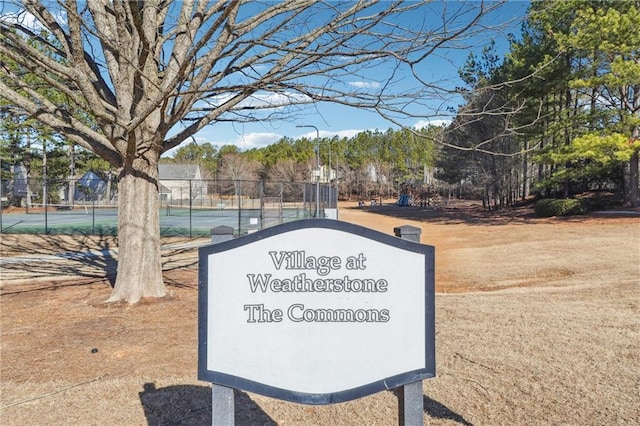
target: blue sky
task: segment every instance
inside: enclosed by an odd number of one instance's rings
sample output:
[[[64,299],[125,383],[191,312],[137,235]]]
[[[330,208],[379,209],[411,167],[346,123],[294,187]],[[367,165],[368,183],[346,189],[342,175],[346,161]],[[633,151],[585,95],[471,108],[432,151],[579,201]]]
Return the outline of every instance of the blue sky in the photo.
[[[375,113],[336,104],[318,103],[307,107],[294,118],[287,120],[245,124],[225,122],[213,123],[195,135],[196,142],[201,143],[207,142],[219,146],[231,144],[238,146],[242,150],[264,147],[284,137],[298,138],[303,136],[312,138],[316,136],[315,130],[308,128],[297,128],[297,124],[318,127],[321,137],[350,137],[362,131],[371,130],[385,130],[398,127]],[[512,33],[517,35],[529,4],[529,0],[509,0],[483,22],[489,27],[508,22],[509,26],[502,26],[499,31],[489,31],[482,36],[466,40],[454,49],[437,51],[420,65],[419,74],[421,79],[439,86],[453,87],[462,85],[456,73],[471,52],[478,53],[493,40],[498,54],[503,55],[508,49],[507,35]],[[410,127],[423,127],[429,124],[437,125],[448,121],[449,117],[441,111],[448,107],[456,108],[462,99],[449,95],[445,97],[435,95],[433,99],[421,99],[421,117],[401,119],[402,125]],[[384,64],[372,68],[368,75],[355,77],[343,83],[365,89],[376,86],[376,73],[385,74]],[[462,5],[474,4],[474,0],[468,0],[464,3],[452,0],[432,3],[434,19],[439,19],[438,14],[445,5],[450,10]],[[398,75],[394,90],[402,92],[409,90],[408,84],[416,84],[410,76]],[[419,25],[432,17],[422,9],[423,16],[413,16],[410,22],[402,23],[408,25]],[[11,2],[5,7],[0,8],[0,14],[5,15],[11,14]],[[172,155],[175,149],[164,155]],[[412,105],[415,112],[418,105]]]
[[[335,135],[349,137],[366,130],[384,130],[398,127],[375,113],[335,104],[326,104],[318,103],[307,109],[304,115],[288,121],[243,124],[235,123],[216,123],[209,126],[194,136],[198,143],[208,142],[218,146],[229,144],[237,145],[241,150],[264,147],[286,136],[293,138],[306,137],[315,138],[316,132],[311,128],[297,128],[296,125],[312,125],[317,127],[321,137],[331,137]],[[421,69],[421,78],[431,81],[449,85],[461,85],[456,72],[464,63],[470,52],[478,53],[494,39],[497,53],[502,54],[508,50],[507,33],[519,34],[520,25],[529,5],[528,1],[510,0],[493,15],[487,23],[510,22],[509,27],[497,32],[487,33],[485,37],[472,39],[466,49],[452,49],[431,58],[424,63]],[[429,123],[438,125],[447,120],[447,116],[434,112],[425,112],[425,117],[402,120],[405,126],[422,127]],[[455,107],[460,103],[458,99],[451,98],[443,100]],[[349,83],[365,85],[372,83],[359,79]],[[442,100],[434,100],[434,109],[444,106]]]

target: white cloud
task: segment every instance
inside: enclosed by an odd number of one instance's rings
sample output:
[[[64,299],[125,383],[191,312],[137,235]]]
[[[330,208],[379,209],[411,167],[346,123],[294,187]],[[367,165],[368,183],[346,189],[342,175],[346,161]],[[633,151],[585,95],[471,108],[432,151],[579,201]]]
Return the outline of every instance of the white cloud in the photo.
[[[242,151],[249,150],[253,148],[263,148],[280,140],[283,136],[279,134],[266,132],[256,132],[246,133],[242,135],[237,135],[233,138],[228,140],[216,140],[209,135],[208,132],[202,132],[193,136],[193,139],[189,139],[181,144],[177,147],[163,154],[164,157],[172,157],[176,153],[178,149],[193,141],[199,144],[205,143],[209,143],[215,147],[219,148],[225,145],[235,145]]]
[[[267,146],[280,140],[283,136],[279,134],[275,133],[265,132],[254,132],[241,135],[235,140],[230,143],[234,144],[243,150],[248,150],[254,148],[262,148]]]
[[[431,120],[428,119],[424,120],[420,120],[413,125],[414,129],[419,129],[426,128],[431,125],[432,126],[437,126],[435,127],[448,125],[452,122],[451,121],[450,119],[435,119]]]
[[[347,130],[343,130],[336,132],[326,132],[328,133],[332,133],[331,137],[335,135],[341,138],[351,138],[355,136],[359,133],[366,131],[367,130],[361,129],[345,129]]]
[[[352,82],[349,82],[348,84],[355,87],[360,88],[371,88],[375,89],[380,87],[380,83],[373,81],[367,82],[369,81],[356,81]]]
[[[350,138],[366,130],[362,129],[344,129],[346,130],[335,131],[319,130],[319,134],[320,138],[331,138],[337,136],[340,138]],[[311,131],[298,136],[300,138],[304,137],[310,139],[316,139],[316,131]]]
[[[264,109],[285,107],[291,105],[298,105],[304,103],[310,103],[311,99],[304,95],[291,92],[286,92],[284,93],[257,93],[242,101],[238,106],[238,108],[259,108]],[[221,105],[233,98],[234,94],[224,94],[226,95],[215,96],[207,99],[207,102],[215,106]]]
[[[224,142],[210,142],[214,145],[220,146],[227,145],[235,145],[243,151],[255,148],[260,149],[277,142],[286,136],[278,133],[268,132],[250,132],[239,135],[232,140]],[[360,129],[349,129],[337,131],[318,130],[320,138],[330,138],[337,136],[340,138],[350,138],[366,130]],[[313,140],[316,138],[316,133],[313,129],[312,131],[300,135],[296,138],[304,137]],[[197,138],[198,142],[202,142],[209,139],[203,138]]]
[[[16,11],[0,15],[0,21],[3,21],[9,24],[13,24],[20,25],[32,31],[38,32],[44,29],[44,27],[40,21],[35,18],[35,16],[28,12],[24,11]],[[66,23],[66,19],[62,11],[51,11],[54,17],[59,24],[63,25]]]

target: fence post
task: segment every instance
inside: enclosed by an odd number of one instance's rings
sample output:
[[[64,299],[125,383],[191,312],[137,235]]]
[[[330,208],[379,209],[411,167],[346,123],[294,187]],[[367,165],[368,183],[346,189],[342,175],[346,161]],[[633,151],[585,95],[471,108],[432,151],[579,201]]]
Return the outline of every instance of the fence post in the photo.
[[[262,178],[259,182],[259,189],[258,187],[259,192],[260,206],[259,229],[263,229],[264,225],[265,209],[265,202],[264,200],[265,196],[264,185],[264,181]]]
[[[423,381],[421,380],[396,388],[396,393],[398,400],[398,424],[401,426],[415,426],[424,424],[423,411],[424,402],[423,399]],[[420,228],[408,225],[404,225],[394,228],[394,232],[395,236],[410,241],[420,243],[421,230]]]
[[[280,192],[279,196],[280,196],[279,200],[278,219],[278,223],[282,224],[284,220],[283,214],[283,210],[284,206],[283,197],[284,187],[283,182],[280,182],[279,185]]]
[[[237,195],[238,201],[238,235],[241,235],[241,230],[242,206],[242,181],[238,180],[237,188],[238,188],[237,192],[238,196]]]

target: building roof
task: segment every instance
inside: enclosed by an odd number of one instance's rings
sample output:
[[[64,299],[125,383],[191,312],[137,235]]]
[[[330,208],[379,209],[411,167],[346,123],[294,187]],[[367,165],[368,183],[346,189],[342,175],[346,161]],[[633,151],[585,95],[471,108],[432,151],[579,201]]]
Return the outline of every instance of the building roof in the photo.
[[[190,164],[159,164],[159,180],[180,179],[199,179],[199,166]]]

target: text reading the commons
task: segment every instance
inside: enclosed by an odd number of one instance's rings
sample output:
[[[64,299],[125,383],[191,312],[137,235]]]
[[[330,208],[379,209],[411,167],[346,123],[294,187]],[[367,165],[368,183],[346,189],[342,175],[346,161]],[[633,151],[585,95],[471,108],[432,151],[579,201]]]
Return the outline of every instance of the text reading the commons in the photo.
[[[390,314],[388,309],[365,309],[321,308],[311,309],[306,307],[302,304],[292,304],[286,311],[286,317],[293,322],[303,322],[360,323],[388,322],[390,319]],[[248,314],[247,323],[279,323],[283,321],[284,312],[280,309],[268,309],[262,304],[254,304],[252,305],[244,305],[244,309]]]

